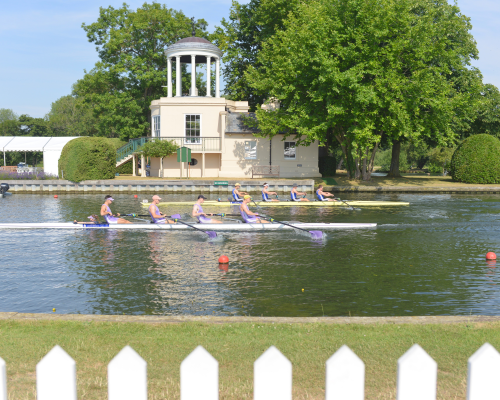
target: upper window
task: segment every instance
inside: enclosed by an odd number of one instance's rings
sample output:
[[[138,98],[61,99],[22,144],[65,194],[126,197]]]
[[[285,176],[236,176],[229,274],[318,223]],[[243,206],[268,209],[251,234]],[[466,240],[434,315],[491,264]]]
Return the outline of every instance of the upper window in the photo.
[[[160,135],[160,116],[153,116],[153,136],[155,137],[159,137]]]
[[[256,154],[256,141],[245,141],[245,159],[250,159],[248,160],[257,159]]]
[[[186,136],[185,143],[200,143],[201,129],[201,115],[185,115],[185,138]]]
[[[296,142],[284,142],[284,158],[287,159],[295,159],[296,157]]]

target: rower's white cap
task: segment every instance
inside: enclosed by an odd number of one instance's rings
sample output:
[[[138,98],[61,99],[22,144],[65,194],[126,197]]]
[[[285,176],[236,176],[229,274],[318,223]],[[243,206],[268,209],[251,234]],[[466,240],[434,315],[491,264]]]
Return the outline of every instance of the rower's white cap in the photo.
[[[264,187],[269,186],[269,184],[268,183],[264,183],[263,186]]]
[[[161,200],[161,198],[157,195],[155,195],[151,198],[154,200]]]

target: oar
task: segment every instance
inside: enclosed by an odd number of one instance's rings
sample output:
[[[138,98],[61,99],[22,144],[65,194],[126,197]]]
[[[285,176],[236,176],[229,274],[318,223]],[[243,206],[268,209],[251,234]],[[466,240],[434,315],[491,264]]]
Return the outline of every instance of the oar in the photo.
[[[139,217],[152,217],[148,214],[138,214],[132,213],[134,214],[123,214],[124,216]],[[180,214],[175,214],[171,216],[164,215],[162,218],[164,217],[167,218],[179,218],[181,217]]]
[[[206,234],[211,238],[213,238],[217,237],[217,233],[213,231],[204,231],[180,220],[180,215],[178,214],[174,216],[173,217],[175,222],[183,224]]]
[[[258,218],[261,218],[267,220],[271,222],[275,222],[283,224],[302,231],[310,233],[313,239],[319,239],[323,238],[324,233],[321,231],[308,231],[304,229],[295,226],[281,221],[278,221],[272,218],[263,217],[262,215],[258,215]]]
[[[347,203],[346,201],[342,200],[339,198],[334,197],[334,199],[336,199],[340,201],[346,205],[350,210],[354,210],[359,211],[362,209],[352,207],[352,206]]]

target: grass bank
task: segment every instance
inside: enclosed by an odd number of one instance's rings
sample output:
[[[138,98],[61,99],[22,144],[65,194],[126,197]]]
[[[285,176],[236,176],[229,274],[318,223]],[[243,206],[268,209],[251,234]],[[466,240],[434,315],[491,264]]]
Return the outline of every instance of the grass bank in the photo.
[[[9,399],[35,399],[35,368],[40,359],[56,344],[61,345],[77,362],[78,399],[107,399],[107,363],[128,343],[148,362],[148,377],[149,399],[179,399],[179,371],[181,362],[198,344],[203,346],[219,361],[220,399],[252,399],[253,363],[269,346],[274,345],[290,359],[293,365],[293,387],[294,399],[324,399],[325,362],[341,345],[346,344],[366,363],[366,399],[394,399],[396,394],[397,359],[415,343],[419,344],[438,362],[438,399],[466,399],[467,360],[485,341],[500,349],[500,323],[484,323],[424,325],[387,325],[279,324],[212,324],[191,322],[176,324],[158,324],[55,321],[8,321],[0,321],[0,355],[7,363]]]

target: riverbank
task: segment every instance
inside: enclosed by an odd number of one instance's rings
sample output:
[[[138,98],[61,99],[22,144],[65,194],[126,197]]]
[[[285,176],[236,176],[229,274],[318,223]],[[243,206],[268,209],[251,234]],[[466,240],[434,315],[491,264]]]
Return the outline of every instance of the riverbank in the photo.
[[[148,362],[148,390],[150,399],[179,398],[180,363],[196,346],[201,345],[219,361],[220,399],[252,399],[253,363],[269,346],[274,345],[293,363],[293,399],[324,399],[325,361],[345,343],[366,363],[365,398],[394,399],[396,391],[397,361],[414,343],[420,344],[438,364],[438,399],[466,399],[467,359],[486,342],[500,348],[500,322],[464,322],[448,324],[375,324],[273,323],[207,323],[195,322],[146,324],[74,321],[23,320],[0,320],[0,330],[3,334],[0,344],[0,355],[7,363],[9,399],[35,399],[35,372],[37,363],[54,345],[59,344],[77,363],[78,398],[101,399],[107,396],[107,364],[127,343]]]
[[[383,176],[372,176],[370,181],[359,181],[348,179],[345,172],[340,172],[335,177],[315,179],[315,186],[321,184],[325,185],[325,190],[337,193],[433,193],[454,193],[458,194],[479,193],[500,193],[500,185],[496,184],[489,184],[481,185],[456,182],[449,176],[407,174],[403,174],[400,178],[391,178]]]

